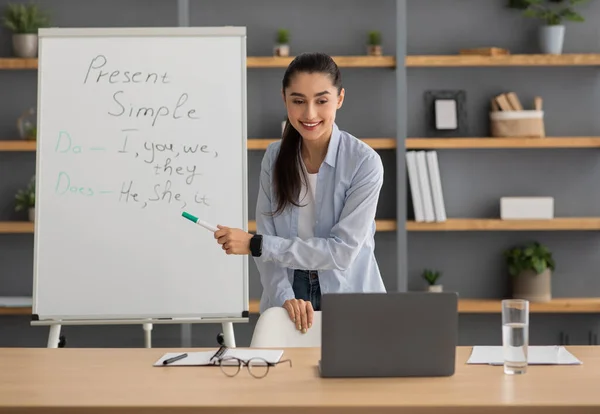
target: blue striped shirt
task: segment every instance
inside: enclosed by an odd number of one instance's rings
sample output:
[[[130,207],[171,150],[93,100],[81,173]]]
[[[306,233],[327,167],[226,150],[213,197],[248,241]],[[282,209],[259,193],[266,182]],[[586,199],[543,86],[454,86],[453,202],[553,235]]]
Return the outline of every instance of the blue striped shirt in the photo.
[[[326,156],[318,172],[315,205],[316,219],[314,229],[314,238],[303,240],[298,237],[298,226],[299,208],[292,205],[279,215],[269,215],[276,207],[272,177],[272,173],[281,142],[277,141],[269,145],[262,160],[259,191],[256,212],[257,234],[263,235],[262,256],[254,258],[259,271],[263,290],[260,307],[261,313],[270,307],[282,306],[285,301],[295,297],[292,287],[294,269],[318,270],[321,293],[386,292],[374,254],[375,214],[383,179],[383,166],[379,154],[362,141],[343,131],[334,124]]]

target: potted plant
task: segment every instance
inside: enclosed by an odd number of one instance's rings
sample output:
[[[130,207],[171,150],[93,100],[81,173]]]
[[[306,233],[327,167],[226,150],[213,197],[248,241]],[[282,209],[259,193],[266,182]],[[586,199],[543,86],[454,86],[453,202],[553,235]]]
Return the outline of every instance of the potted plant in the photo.
[[[527,17],[536,18],[540,19],[543,23],[539,30],[539,42],[541,53],[548,54],[561,54],[563,50],[565,26],[561,23],[565,20],[583,23],[584,19],[573,7],[588,0],[509,0],[508,6],[512,8],[524,10],[523,15]]]
[[[28,210],[28,215],[29,221],[34,221],[35,215],[35,176],[33,176],[30,181],[28,185],[25,189],[21,189],[16,193],[15,198],[16,201],[15,206],[15,211]]]
[[[274,55],[276,56],[285,57],[289,56],[290,49],[289,46],[289,31],[285,29],[279,29],[277,33],[277,37],[276,41],[277,43],[274,49]]]
[[[381,33],[378,31],[370,31],[368,35],[368,39],[367,54],[371,56],[381,56],[382,54],[381,37]]]
[[[19,132],[21,139],[30,140],[36,140],[37,136],[36,117],[36,112],[34,108],[28,108],[17,120],[17,128]]]
[[[38,51],[38,28],[49,26],[49,18],[36,4],[8,4],[6,7],[3,20],[5,26],[13,32],[12,39],[14,52],[17,57],[24,58],[33,58],[37,57]]]
[[[552,297],[551,290],[551,278],[552,272],[555,268],[555,263],[552,254],[547,247],[537,242],[533,242],[523,246],[519,246],[508,249],[503,253],[507,264],[509,273],[512,277],[513,287],[513,297],[528,300],[532,302],[546,302],[550,301]]]
[[[428,285],[428,292],[443,292],[443,285],[436,285],[437,280],[438,280],[442,273],[438,271],[427,269],[425,269],[422,274],[422,277],[427,281]]]

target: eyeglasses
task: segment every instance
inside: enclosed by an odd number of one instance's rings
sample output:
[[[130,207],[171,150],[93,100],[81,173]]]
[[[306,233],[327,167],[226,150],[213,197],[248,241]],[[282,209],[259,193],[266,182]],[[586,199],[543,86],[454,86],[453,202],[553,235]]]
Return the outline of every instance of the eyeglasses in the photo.
[[[239,372],[242,366],[246,366],[250,375],[259,379],[263,378],[269,373],[269,368],[281,363],[289,362],[290,367],[293,365],[290,359],[278,361],[277,363],[269,362],[262,358],[255,357],[248,360],[244,360],[234,357],[225,357],[218,360],[218,364],[225,375],[232,377],[236,376]]]

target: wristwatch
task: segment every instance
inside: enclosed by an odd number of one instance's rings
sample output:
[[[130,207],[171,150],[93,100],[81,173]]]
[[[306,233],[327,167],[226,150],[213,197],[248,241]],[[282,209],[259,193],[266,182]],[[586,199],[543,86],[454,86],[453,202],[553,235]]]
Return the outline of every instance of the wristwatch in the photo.
[[[250,242],[250,247],[251,255],[255,257],[260,257],[262,254],[262,235],[255,234],[251,239]]]

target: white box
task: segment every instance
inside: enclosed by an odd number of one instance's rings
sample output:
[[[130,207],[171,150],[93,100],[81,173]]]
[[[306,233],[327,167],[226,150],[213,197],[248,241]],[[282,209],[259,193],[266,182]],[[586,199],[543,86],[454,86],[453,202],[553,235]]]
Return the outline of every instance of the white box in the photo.
[[[550,219],[554,218],[554,197],[501,197],[500,202],[500,215],[502,219]]]

